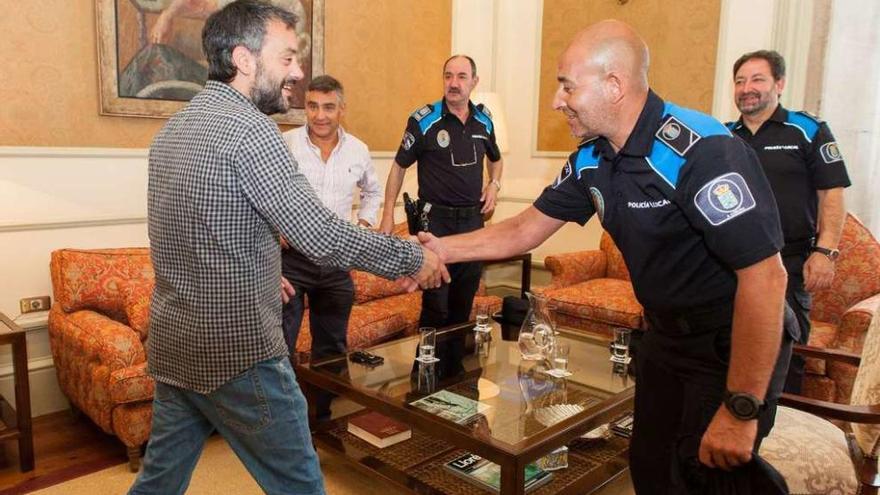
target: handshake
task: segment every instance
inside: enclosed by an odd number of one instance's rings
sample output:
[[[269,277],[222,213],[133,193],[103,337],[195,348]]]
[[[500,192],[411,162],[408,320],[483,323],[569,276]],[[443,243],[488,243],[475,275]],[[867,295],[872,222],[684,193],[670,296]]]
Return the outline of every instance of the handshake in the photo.
[[[417,236],[412,236],[412,240],[420,243],[423,254],[423,262],[419,271],[410,276],[401,278],[396,281],[410,293],[420,287],[426,289],[439,287],[444,282],[449,283],[451,278],[445,264],[450,262],[448,252],[440,238],[426,232],[419,232]]]

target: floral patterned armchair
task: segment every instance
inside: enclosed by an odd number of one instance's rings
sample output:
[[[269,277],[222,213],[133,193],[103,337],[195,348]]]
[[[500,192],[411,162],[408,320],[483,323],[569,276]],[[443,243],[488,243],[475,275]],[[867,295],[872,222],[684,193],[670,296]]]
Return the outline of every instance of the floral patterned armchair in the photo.
[[[860,354],[868,327],[880,301],[880,244],[866,227],[853,214],[847,214],[839,246],[840,256],[836,262],[836,274],[831,287],[814,294],[810,316],[812,325],[809,345],[821,348],[838,349]],[[819,399],[848,403],[857,371],[856,365],[840,362],[826,362],[820,359],[807,358],[803,395]]]
[[[877,312],[880,301],[874,301],[874,315],[865,334],[861,355],[849,352],[797,346],[795,351],[814,358],[821,358],[829,364],[835,363],[858,367],[852,388],[851,401],[846,405],[802,397],[783,393],[777,413],[775,426],[760,448],[760,455],[780,471],[793,494],[877,494],[880,483],[878,472],[878,454],[880,450],[880,317]],[[843,430],[823,417],[843,423]]]
[[[618,249],[607,232],[603,232],[600,241],[600,249],[553,255],[545,257],[545,265],[552,275],[550,285],[541,290],[548,298],[558,324],[588,332],[611,336],[614,327],[643,328],[643,309],[635,296],[628,270]]]
[[[139,465],[142,445],[149,439],[154,382],[146,373],[146,359],[145,348],[149,307],[154,277],[147,248],[90,250],[63,249],[52,252],[50,268],[55,302],[49,312],[49,338],[59,384],[74,409],[84,413],[106,432],[117,436],[127,447],[131,470],[136,471]]]

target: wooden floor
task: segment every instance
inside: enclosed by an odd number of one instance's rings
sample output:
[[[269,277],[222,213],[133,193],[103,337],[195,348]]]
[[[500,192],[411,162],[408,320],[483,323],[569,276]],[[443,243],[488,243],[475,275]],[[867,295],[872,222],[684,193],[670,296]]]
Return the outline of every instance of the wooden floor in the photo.
[[[113,465],[127,463],[126,448],[116,437],[106,434],[84,415],[75,417],[69,410],[38,417],[33,420],[35,460],[35,470],[25,473],[20,472],[19,467],[17,441],[4,442],[0,447],[0,495],[23,493]]]

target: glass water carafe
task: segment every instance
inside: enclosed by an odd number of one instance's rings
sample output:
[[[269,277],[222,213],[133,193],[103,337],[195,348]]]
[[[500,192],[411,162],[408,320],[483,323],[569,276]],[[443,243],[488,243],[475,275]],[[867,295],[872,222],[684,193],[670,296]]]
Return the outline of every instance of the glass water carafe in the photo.
[[[552,347],[555,336],[546,297],[526,292],[529,302],[529,308],[524,320],[519,334],[518,345],[524,360],[544,360],[546,351]]]

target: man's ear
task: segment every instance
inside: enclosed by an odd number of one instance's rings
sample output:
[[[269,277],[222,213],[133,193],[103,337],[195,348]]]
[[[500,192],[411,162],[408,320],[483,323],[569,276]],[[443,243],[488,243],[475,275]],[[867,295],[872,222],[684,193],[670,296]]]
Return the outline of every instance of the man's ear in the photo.
[[[256,60],[252,53],[246,47],[239,45],[234,48],[232,54],[232,59],[233,63],[236,67],[238,73],[244,76],[250,76],[255,70]]]
[[[604,82],[605,90],[611,102],[616,103],[622,99],[625,93],[623,81],[621,79],[619,74],[615,72],[612,72],[607,75]]]
[[[784,89],[786,81],[786,77],[781,77],[780,79],[775,82],[776,88],[777,90],[777,94],[781,95]]]

